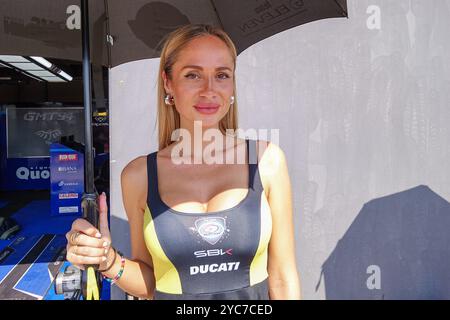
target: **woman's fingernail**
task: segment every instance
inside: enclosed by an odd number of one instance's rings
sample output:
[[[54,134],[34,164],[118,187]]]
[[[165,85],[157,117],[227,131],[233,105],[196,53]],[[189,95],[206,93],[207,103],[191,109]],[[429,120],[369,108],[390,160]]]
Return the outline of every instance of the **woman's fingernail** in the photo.
[[[108,251],[108,249],[105,249],[104,252],[105,255],[107,255]]]
[[[95,236],[95,237],[100,238],[101,238],[101,235],[98,231]]]
[[[102,257],[102,261],[106,261],[106,257]]]
[[[107,247],[108,246],[108,242],[104,242],[103,245],[103,247]]]

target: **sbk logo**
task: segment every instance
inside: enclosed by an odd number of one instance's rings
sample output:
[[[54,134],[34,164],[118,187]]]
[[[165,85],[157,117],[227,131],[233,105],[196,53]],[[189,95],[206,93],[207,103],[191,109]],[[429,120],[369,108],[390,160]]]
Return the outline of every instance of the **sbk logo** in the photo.
[[[203,250],[195,251],[194,254],[196,258],[200,258],[204,257],[215,256],[232,255],[232,249],[231,248],[226,250],[222,249],[215,249]]]

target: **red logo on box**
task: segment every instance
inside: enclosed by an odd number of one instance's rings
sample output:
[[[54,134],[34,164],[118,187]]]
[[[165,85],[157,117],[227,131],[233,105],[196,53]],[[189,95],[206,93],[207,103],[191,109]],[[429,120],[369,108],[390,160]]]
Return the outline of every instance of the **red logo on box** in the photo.
[[[58,161],[59,160],[60,161],[77,161],[78,159],[78,154],[61,154],[60,153]]]
[[[58,196],[59,199],[78,199],[78,194],[76,193],[60,193]]]

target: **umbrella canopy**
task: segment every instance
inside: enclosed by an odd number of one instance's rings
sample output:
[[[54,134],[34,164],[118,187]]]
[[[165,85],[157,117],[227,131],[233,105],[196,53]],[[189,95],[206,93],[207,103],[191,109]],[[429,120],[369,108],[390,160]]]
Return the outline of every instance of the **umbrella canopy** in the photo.
[[[347,7],[346,0],[192,0],[175,0],[165,1],[135,0],[131,1],[115,0],[90,0],[89,5],[89,13],[91,45],[91,58],[93,63],[112,67],[123,63],[141,59],[159,57],[164,37],[170,32],[183,25],[191,23],[206,23],[222,27],[230,36],[234,42],[239,53],[257,42],[287,29],[320,19],[338,17],[347,17]],[[79,3],[72,0],[1,0],[0,5],[0,18],[4,23],[0,27],[0,54],[9,54],[29,56],[39,56],[81,61],[81,16]]]
[[[0,50],[0,55],[35,56],[77,61],[82,61],[81,22],[81,14],[80,1],[66,0],[1,0],[0,5]],[[91,61],[97,65],[108,65],[108,47],[103,35],[107,34],[104,1],[90,1],[89,10],[90,15],[91,53]]]
[[[188,1],[184,0],[166,1],[134,1],[108,0],[109,30],[113,40],[111,50],[111,65],[115,66],[125,62],[147,58],[159,57],[165,35],[183,25],[191,23],[204,23],[219,26],[228,33],[235,44],[239,53],[257,42],[287,29],[313,21],[326,18],[339,17],[347,17],[347,6],[345,0],[263,0],[259,1],[227,0],[202,0]]]

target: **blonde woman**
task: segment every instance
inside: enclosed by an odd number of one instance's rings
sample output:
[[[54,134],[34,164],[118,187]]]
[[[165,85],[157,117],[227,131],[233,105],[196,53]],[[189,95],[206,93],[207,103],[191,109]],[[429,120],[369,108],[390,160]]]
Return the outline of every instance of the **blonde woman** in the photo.
[[[121,176],[123,199],[130,227],[132,255],[128,259],[112,248],[107,219],[106,196],[100,195],[100,226],[97,230],[84,219],[76,220],[67,235],[67,260],[80,268],[87,264],[98,264],[101,273],[130,295],[147,299],[300,299],[300,287],[295,258],[292,200],[288,170],[283,151],[276,145],[266,141],[243,139],[229,132],[237,128],[237,107],[235,74],[236,60],[236,49],[228,35],[220,29],[206,25],[188,25],[175,30],[167,38],[161,54],[158,93],[159,150],[131,161],[124,169]],[[213,156],[207,156],[209,145],[196,131],[199,124],[202,131],[212,130],[220,142],[215,145]],[[229,163],[230,154],[244,160],[239,163]],[[214,162],[212,158],[229,160]]]

